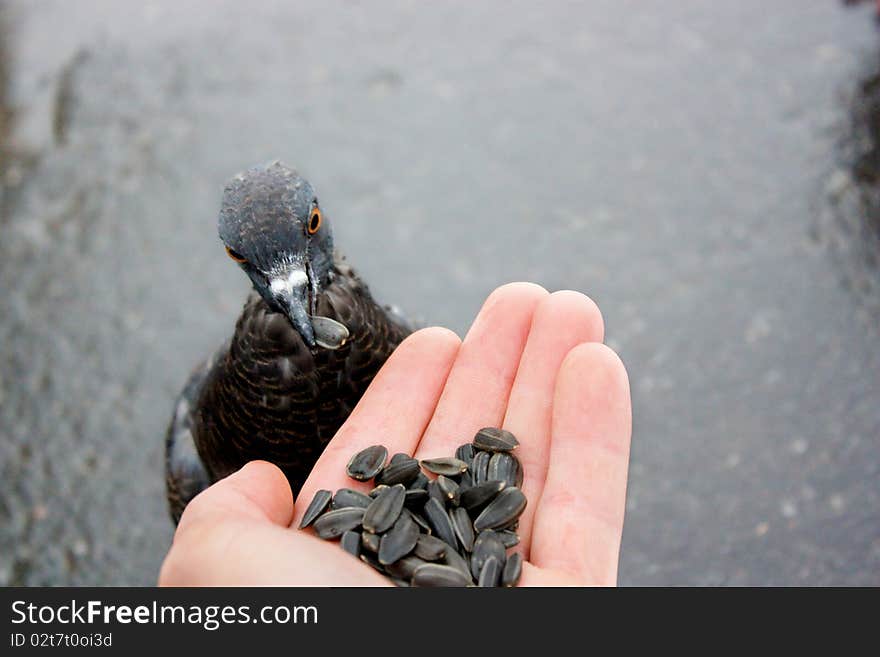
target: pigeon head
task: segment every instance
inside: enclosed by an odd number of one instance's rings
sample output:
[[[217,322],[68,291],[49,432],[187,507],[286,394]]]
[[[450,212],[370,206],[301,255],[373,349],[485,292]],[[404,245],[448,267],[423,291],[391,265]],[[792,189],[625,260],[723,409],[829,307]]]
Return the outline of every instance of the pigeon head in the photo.
[[[307,345],[314,348],[316,341],[312,318],[316,311],[317,297],[328,283],[333,260],[332,232],[329,221],[320,206],[313,187],[294,170],[278,161],[250,169],[235,176],[225,187],[218,225],[219,234],[229,255],[247,274],[256,290],[273,310],[284,314]]]

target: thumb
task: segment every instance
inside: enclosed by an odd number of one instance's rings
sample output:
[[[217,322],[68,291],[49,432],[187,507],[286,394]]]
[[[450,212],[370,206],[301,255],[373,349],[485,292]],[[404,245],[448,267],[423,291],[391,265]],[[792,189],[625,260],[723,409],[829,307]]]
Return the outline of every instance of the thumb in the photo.
[[[248,520],[269,523],[286,527],[291,523],[294,507],[292,492],[286,477],[278,467],[266,461],[251,461],[236,472],[217,482],[195,497],[187,506],[180,520],[174,540],[195,525],[221,521]]]

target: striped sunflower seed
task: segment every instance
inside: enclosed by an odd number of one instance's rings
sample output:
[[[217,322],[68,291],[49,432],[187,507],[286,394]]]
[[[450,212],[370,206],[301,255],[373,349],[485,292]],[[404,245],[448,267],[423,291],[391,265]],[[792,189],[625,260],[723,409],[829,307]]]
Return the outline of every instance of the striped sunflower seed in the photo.
[[[518,487],[505,487],[485,508],[474,521],[474,529],[479,533],[486,529],[505,528],[516,521],[525,508],[527,503],[526,497]]]
[[[304,529],[313,523],[326,509],[331,500],[332,495],[330,491],[321,489],[317,491],[305,512],[299,526],[300,529]]]
[[[427,490],[429,497],[437,500],[441,505],[445,505],[446,501],[446,497],[441,489],[437,480],[433,480],[428,483]]]
[[[419,463],[416,459],[409,457],[405,459],[401,459],[394,463],[390,463],[383,468],[375,477],[374,481],[378,484],[385,484],[391,486],[397,484],[407,485],[417,478],[420,472]]]
[[[407,515],[401,515],[390,530],[381,537],[378,559],[381,564],[388,565],[397,561],[411,552],[416,545],[420,534],[418,525]]]
[[[361,533],[353,530],[348,530],[342,534],[340,544],[343,550],[344,550],[356,557],[360,557],[361,541]]]
[[[491,455],[489,452],[481,451],[476,453],[470,470],[473,483],[474,486],[479,486],[487,481],[487,475],[488,465]]]
[[[380,536],[366,531],[361,533],[361,541],[363,549],[373,554],[377,554],[380,546]]]
[[[495,557],[499,564],[504,565],[506,558],[506,550],[497,535],[493,530],[487,530],[480,533],[475,541],[470,561],[471,572],[474,577],[478,579],[482,569],[487,560],[491,557]]]
[[[510,548],[515,546],[519,543],[520,539],[519,535],[514,531],[509,530],[505,529],[497,532],[500,539],[505,548]]]
[[[451,523],[444,507],[434,498],[430,498],[424,508],[424,512],[437,537],[444,541],[454,550],[458,547],[457,540]]]
[[[429,496],[427,490],[419,489],[407,489],[405,493],[405,506],[408,508],[421,508],[427,500]]]
[[[401,484],[396,484],[382,491],[371,503],[363,515],[363,524],[364,530],[373,533],[382,533],[386,531],[396,522],[402,511],[405,498],[405,487]]]
[[[512,451],[518,446],[519,442],[511,432],[499,428],[487,427],[478,431],[474,438],[473,443],[476,448],[486,451],[491,452]]]
[[[459,446],[456,450],[455,457],[470,466],[473,460],[475,453],[475,449],[473,443],[469,443]]]
[[[475,538],[473,526],[469,515],[466,509],[459,507],[449,510],[449,517],[454,531],[463,549],[467,552],[472,552]]]
[[[347,531],[355,528],[361,525],[364,517],[365,509],[353,507],[328,511],[316,519],[313,523],[314,530],[319,537],[326,540],[337,538]]]
[[[333,350],[340,348],[345,344],[350,335],[348,328],[339,322],[330,318],[326,317],[312,315],[310,318],[316,344],[322,347]]]
[[[506,452],[497,452],[491,456],[487,469],[487,480],[492,481],[504,481],[508,487],[517,487],[521,486],[523,478],[523,472],[522,467],[519,461],[513,454]]]
[[[438,561],[444,557],[449,547],[445,542],[433,536],[423,534],[419,536],[413,553],[418,557],[427,561]]]
[[[459,505],[459,487],[457,483],[451,479],[443,475],[439,475],[436,481],[437,486],[442,494],[445,503],[456,505]]]
[[[466,578],[471,579],[471,572],[469,563],[460,553],[452,549],[447,549],[443,559],[444,564],[457,569],[464,574]]]
[[[453,457],[440,457],[442,458],[425,459],[420,462],[421,466],[430,472],[439,475],[444,475],[448,477],[460,475],[468,469],[468,463]]]
[[[388,574],[394,577],[407,580],[411,580],[416,569],[428,563],[422,559],[412,555],[408,555],[394,563],[384,567]]]
[[[427,535],[431,535],[433,530],[427,520],[419,513],[410,509],[404,508],[402,514],[405,515],[409,515],[411,518]]]
[[[490,556],[485,562],[480,572],[478,583],[478,587],[497,587],[501,576],[502,567],[496,556]]]
[[[360,557],[361,561],[369,565],[376,570],[384,575],[386,574],[385,569],[378,561],[378,560],[374,554],[366,553],[361,552]]]
[[[413,575],[412,582],[413,586],[424,587],[463,587],[468,585],[471,581],[465,575],[455,568],[438,564],[428,563],[417,568]]]
[[[346,471],[349,476],[359,481],[365,481],[370,479],[380,472],[385,464],[387,456],[387,449],[381,445],[374,445],[362,450],[353,456],[348,463]]]
[[[515,553],[509,556],[503,570],[500,582],[501,586],[508,587],[516,586],[521,576],[522,568],[522,557],[520,553]]]
[[[390,487],[385,484],[379,484],[372,489],[368,494],[369,498],[375,499],[381,492]]]
[[[505,482],[501,481],[490,481],[470,488],[462,492],[460,496],[460,506],[473,513],[477,513],[497,496],[506,486]]]
[[[369,496],[349,488],[344,488],[338,490],[333,497],[331,505],[333,509],[353,507],[367,508],[372,501]]]
[[[411,490],[418,490],[416,489],[426,490],[429,480],[427,476],[422,472],[419,472],[415,479],[408,484],[407,488]]]
[[[334,494],[325,490],[317,491],[300,523],[301,528],[313,527],[315,534],[325,539],[340,539],[340,546],[399,586],[515,586],[521,577],[522,556],[507,557],[506,550],[520,542],[516,532],[526,500],[519,487],[523,480],[523,466],[512,453],[517,444],[516,438],[501,429],[486,428],[477,433],[474,442],[459,446],[454,457],[427,459],[420,462],[405,453],[396,453],[388,460],[387,448],[377,445],[362,450],[349,461],[346,470],[356,479],[367,480],[371,472],[374,487],[368,495],[352,488],[341,488]],[[426,472],[437,475],[436,479],[430,479]]]

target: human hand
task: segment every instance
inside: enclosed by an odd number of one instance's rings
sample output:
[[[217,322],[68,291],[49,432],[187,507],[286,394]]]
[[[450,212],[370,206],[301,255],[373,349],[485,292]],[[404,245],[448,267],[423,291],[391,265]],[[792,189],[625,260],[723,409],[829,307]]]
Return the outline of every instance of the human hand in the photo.
[[[615,585],[624,510],[631,427],[630,391],[625,368],[614,352],[601,344],[604,328],[598,308],[586,296],[568,291],[549,294],[537,285],[518,283],[500,287],[489,296],[463,342],[449,330],[426,328],[407,338],[387,361],[352,414],[327,447],[303,487],[295,507],[285,476],[274,465],[256,460],[208,489],[188,504],[160,573],[160,585],[304,585],[331,586],[389,585],[389,581],[333,544],[295,529],[316,490],[346,487],[369,490],[369,485],[355,482],[344,474],[351,455],[371,444],[383,443],[390,453],[405,452],[419,459],[450,455],[484,426],[501,426],[513,432],[521,442],[516,452],[524,467],[523,491],[529,500],[518,530],[524,563],[520,586]]]

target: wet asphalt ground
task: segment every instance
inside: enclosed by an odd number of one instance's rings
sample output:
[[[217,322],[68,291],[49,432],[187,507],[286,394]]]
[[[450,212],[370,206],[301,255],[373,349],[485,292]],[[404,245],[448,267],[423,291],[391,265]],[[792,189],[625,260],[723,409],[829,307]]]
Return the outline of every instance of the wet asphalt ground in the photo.
[[[300,168],[315,185],[335,222],[338,243],[381,299],[463,334],[484,297],[499,283],[523,279],[588,293],[604,311],[609,344],[619,351],[631,374],[635,425],[620,580],[627,585],[880,585],[880,292],[870,176],[854,173],[874,134],[860,98],[880,68],[877,30],[867,6],[846,10],[834,1],[719,2],[603,0],[576,6],[559,3],[382,3],[202,3],[16,2],[0,5],[0,584],[152,584],[171,536],[162,490],[162,437],[175,395],[191,367],[230,332],[248,285],[221,250],[214,224],[223,182],[245,166],[278,157]]]

